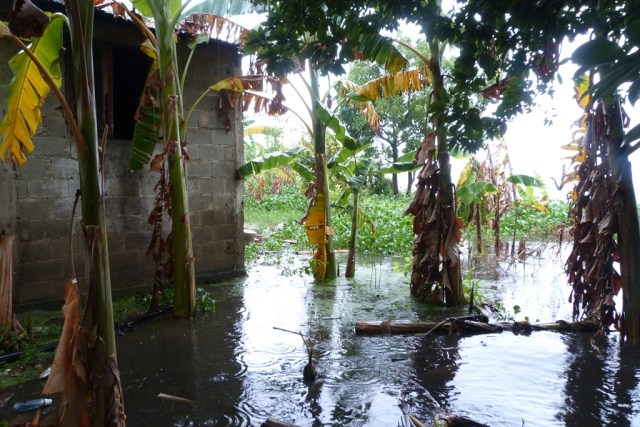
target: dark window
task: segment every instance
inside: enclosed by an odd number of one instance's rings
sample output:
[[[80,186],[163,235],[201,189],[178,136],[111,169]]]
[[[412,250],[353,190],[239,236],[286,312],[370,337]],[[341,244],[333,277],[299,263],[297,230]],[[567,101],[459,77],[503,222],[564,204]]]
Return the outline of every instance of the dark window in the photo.
[[[134,118],[140,96],[144,87],[151,63],[151,59],[142,54],[137,48],[103,45],[96,46],[94,62],[96,89],[96,99],[99,135],[102,133],[105,125],[109,126],[109,137],[117,139],[132,139],[135,123]]]

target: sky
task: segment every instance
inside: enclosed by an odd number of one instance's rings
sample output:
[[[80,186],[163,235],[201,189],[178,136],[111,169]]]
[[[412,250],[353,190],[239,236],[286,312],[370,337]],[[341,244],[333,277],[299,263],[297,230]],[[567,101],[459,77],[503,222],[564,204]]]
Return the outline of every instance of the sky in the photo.
[[[555,82],[554,87],[555,93],[553,98],[547,95],[541,96],[536,107],[529,113],[522,114],[510,123],[505,138],[509,152],[514,174],[531,174],[538,173],[545,183],[550,196],[556,199],[565,199],[568,192],[574,187],[570,183],[559,192],[551,178],[553,177],[559,182],[562,175],[563,164],[569,170],[570,160],[566,159],[575,153],[559,148],[573,140],[573,134],[576,129],[575,122],[580,119],[582,112],[575,101],[572,79],[577,67],[571,63],[566,63],[559,68],[563,83]],[[634,106],[628,103],[622,106],[632,121],[628,130],[640,122],[640,103]],[[635,171],[634,186],[638,195],[640,190],[640,155],[637,151],[630,158]],[[576,46],[565,44],[563,48],[563,56],[570,56]],[[544,124],[546,118],[552,118],[553,124],[549,126]]]

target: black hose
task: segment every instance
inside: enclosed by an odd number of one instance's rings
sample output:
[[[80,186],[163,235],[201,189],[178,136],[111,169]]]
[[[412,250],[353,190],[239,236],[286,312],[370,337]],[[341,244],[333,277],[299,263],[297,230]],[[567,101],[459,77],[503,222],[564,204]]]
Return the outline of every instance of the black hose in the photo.
[[[151,319],[172,309],[174,305],[169,305],[157,311],[145,313],[129,321],[121,323],[115,323],[114,327],[116,335],[121,336],[134,329],[134,326],[139,323],[146,320]],[[55,350],[58,345],[58,341],[56,341],[45,345],[11,353],[0,355],[0,363],[5,362],[12,362],[18,359],[26,352],[46,352]]]
[[[19,359],[23,353],[27,351],[46,352],[55,350],[58,345],[58,341],[54,342],[37,347],[31,349],[0,355],[0,362],[10,362]]]

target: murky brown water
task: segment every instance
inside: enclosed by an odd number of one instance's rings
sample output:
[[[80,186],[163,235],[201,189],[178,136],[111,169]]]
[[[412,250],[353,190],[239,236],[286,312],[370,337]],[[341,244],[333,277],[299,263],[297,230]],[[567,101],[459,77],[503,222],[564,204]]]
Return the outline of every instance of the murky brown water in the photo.
[[[440,318],[461,313],[423,307],[410,300],[406,278],[391,271],[391,260],[361,263],[355,280],[341,278],[331,285],[317,285],[307,276],[296,274],[304,259],[286,255],[279,265],[265,265],[253,268],[247,278],[206,287],[217,302],[217,313],[192,320],[178,320],[165,316],[140,324],[134,332],[118,339],[119,362],[125,393],[125,403],[129,426],[258,426],[270,415],[303,426],[408,426],[402,407],[428,422],[436,411],[433,398],[446,410],[495,426],[640,426],[640,352],[620,349],[615,335],[600,342],[600,354],[584,335],[537,332],[525,337],[507,333],[469,337],[447,336],[356,336],[353,331],[355,320]],[[480,281],[484,294],[502,296],[508,309],[517,303],[531,320],[549,321],[570,316],[568,294],[557,256],[549,252],[550,261],[500,268],[500,279]],[[273,327],[302,332],[312,342],[319,380],[306,384],[301,377],[307,357],[301,338]],[[192,404],[157,399],[159,392],[193,400]]]

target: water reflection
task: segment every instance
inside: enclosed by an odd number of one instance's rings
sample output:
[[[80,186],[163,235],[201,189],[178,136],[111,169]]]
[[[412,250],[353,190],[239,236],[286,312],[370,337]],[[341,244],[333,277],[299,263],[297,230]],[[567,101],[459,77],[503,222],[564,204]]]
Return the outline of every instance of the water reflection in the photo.
[[[597,425],[616,426],[634,426],[639,424],[640,398],[638,390],[638,379],[639,375],[638,362],[639,352],[627,349],[621,349],[617,336],[609,336],[595,341],[596,348],[592,346],[588,336],[573,334],[562,336],[567,347],[566,356],[567,362],[565,391],[565,405],[557,416],[568,426]]]
[[[260,425],[269,415],[303,426],[389,426],[408,425],[402,412],[405,408],[428,423],[437,411],[435,401],[452,413],[465,415],[493,426],[535,426],[640,426],[640,352],[620,349],[614,334],[600,343],[603,357],[589,345],[589,336],[538,331],[526,337],[508,333],[463,337],[455,335],[403,336],[355,336],[353,329],[356,320],[409,319],[438,319],[463,313],[421,306],[410,298],[407,278],[392,271],[391,260],[362,259],[355,280],[338,279],[334,284],[314,285],[308,276],[297,274],[305,259],[292,256],[283,259],[284,264],[255,267],[247,278],[206,287],[217,303],[217,313],[192,320],[180,320],[165,316],[140,324],[136,331],[118,339],[118,351],[128,422],[132,426],[239,426]],[[541,281],[529,275],[535,268],[529,263],[524,270],[505,269],[497,281],[482,282],[498,296],[515,300],[528,315],[551,321],[549,312],[562,316],[568,292],[564,283],[552,282],[562,265],[556,261],[555,270],[542,266],[535,267]],[[307,353],[299,335],[273,330],[273,326],[301,332],[312,340],[319,379],[312,383],[304,383],[301,372],[307,361]],[[195,400],[193,405],[157,399],[159,392]],[[33,397],[20,391],[16,391],[18,399]],[[517,272],[509,280],[508,271]],[[542,302],[546,294],[551,302]]]
[[[246,367],[236,361],[235,350],[238,346],[240,336],[238,327],[243,314],[238,309],[238,298],[232,296],[219,302],[216,314],[212,316],[204,316],[194,320],[176,319],[166,316],[140,324],[135,331],[118,339],[118,354],[122,382],[125,388],[125,399],[128,425],[180,426],[185,425],[248,425],[248,416],[238,409],[238,402],[244,399],[242,381]],[[193,400],[193,405],[157,398],[159,392]]]

